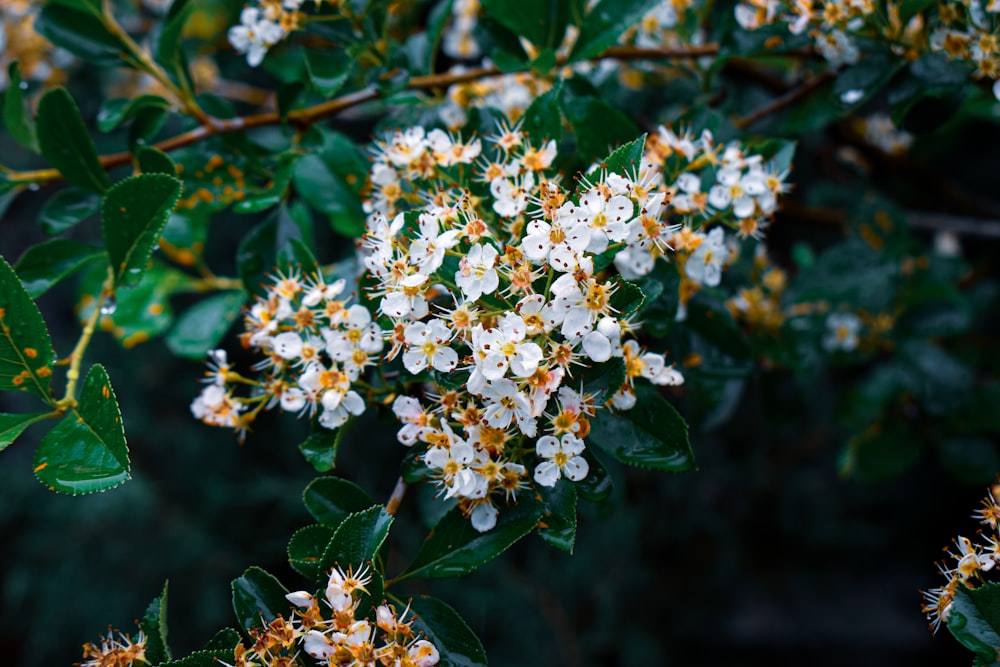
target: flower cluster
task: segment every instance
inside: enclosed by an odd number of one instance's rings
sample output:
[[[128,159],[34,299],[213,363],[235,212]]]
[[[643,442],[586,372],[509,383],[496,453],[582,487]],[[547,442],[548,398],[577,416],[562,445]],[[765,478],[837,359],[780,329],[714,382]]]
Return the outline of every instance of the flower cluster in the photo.
[[[406,620],[408,609],[399,614],[390,603],[377,606],[374,624],[358,612],[372,576],[365,569],[356,573],[335,568],[331,573],[323,597],[319,598],[305,591],[290,592],[285,598],[296,607],[290,621],[279,615],[268,624],[250,629],[253,645],[248,647],[241,643],[235,648],[235,664],[226,667],[283,667],[296,663],[296,658],[303,652],[325,667],[335,665],[381,665],[387,667],[432,667],[440,661],[440,653],[434,645],[412,629],[413,619]]]
[[[369,310],[359,304],[349,305],[339,297],[346,285],[343,279],[328,283],[318,273],[304,279],[296,270],[286,275],[279,275],[246,314],[242,344],[267,356],[255,367],[263,373],[259,380],[247,379],[232,371],[223,350],[213,351],[206,386],[191,407],[193,415],[208,424],[232,428],[244,433],[261,410],[279,406],[284,410],[310,416],[318,414],[318,423],[327,428],[336,429],[352,415],[359,415],[366,409],[363,399],[351,386],[375,360],[383,348],[382,330],[372,320]],[[246,397],[235,395],[237,383],[251,387],[251,395]]]
[[[977,530],[977,542],[959,535],[953,542],[955,549],[946,551],[952,562],[941,562],[937,564],[939,572],[946,581],[945,585],[922,592],[924,603],[922,610],[925,614],[933,631],[937,632],[942,622],[947,623],[953,600],[959,586],[974,588],[985,581],[985,573],[991,571],[1000,560],[1000,503],[997,499],[1000,495],[1000,484],[995,483],[989,490],[980,507],[972,516],[987,528]]]
[[[995,32],[1000,21],[1000,4],[994,0],[984,4],[981,0],[971,0],[967,2],[955,2],[943,3],[939,6],[938,15],[939,24],[936,23],[929,36],[929,45],[932,51],[946,54],[949,58],[962,60],[975,65],[977,77],[995,80],[994,92],[1000,99],[1000,40]]]
[[[257,5],[244,7],[240,15],[240,23],[230,28],[228,32],[229,42],[237,52],[245,55],[250,66],[255,67],[259,65],[270,48],[303,25],[306,16],[299,10],[305,0],[258,0]]]
[[[11,63],[17,62],[23,79],[49,84],[57,85],[64,82],[67,76],[64,70],[74,62],[73,55],[60,48],[56,48],[47,40],[35,31],[33,25],[37,15],[41,8],[41,3],[24,0],[8,0],[0,4],[0,91],[5,90],[10,83],[8,76],[8,69]]]
[[[147,638],[141,629],[133,641],[131,636],[118,631],[116,638],[115,632],[109,626],[107,634],[101,637],[98,644],[86,643],[83,647],[83,660],[77,667],[131,667],[134,663],[147,663],[145,655]]]

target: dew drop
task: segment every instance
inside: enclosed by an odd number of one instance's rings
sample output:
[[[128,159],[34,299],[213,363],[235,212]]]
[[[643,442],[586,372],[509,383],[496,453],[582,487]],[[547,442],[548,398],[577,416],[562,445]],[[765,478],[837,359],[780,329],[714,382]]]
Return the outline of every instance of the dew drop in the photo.
[[[841,102],[849,105],[854,104],[861,100],[864,96],[864,91],[861,89],[850,89],[842,93],[840,97]]]
[[[106,316],[110,316],[114,314],[117,308],[117,304],[115,296],[111,294],[105,301],[102,305],[100,311],[102,315]]]
[[[37,183],[31,183],[28,187],[29,191],[35,192],[40,190],[40,185]]]
[[[27,90],[28,86],[27,82],[23,81],[19,83],[18,88],[22,90]]]

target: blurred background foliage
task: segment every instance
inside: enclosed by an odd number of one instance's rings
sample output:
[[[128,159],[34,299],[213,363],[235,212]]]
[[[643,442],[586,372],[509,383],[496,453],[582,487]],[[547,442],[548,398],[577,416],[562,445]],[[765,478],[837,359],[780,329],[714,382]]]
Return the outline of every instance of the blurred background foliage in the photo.
[[[408,593],[430,592],[452,603],[482,639],[494,665],[779,664],[952,664],[968,654],[948,637],[932,637],[919,610],[918,589],[931,586],[941,547],[1000,468],[997,285],[1000,210],[992,146],[1000,145],[997,102],[987,88],[930,56],[919,66],[873,55],[808,90],[796,104],[743,126],[735,122],[792,90],[791,79],[822,64],[757,58],[760,38],[721,18],[709,36],[727,35],[736,54],[709,77],[666,67],[606,79],[576,95],[597,95],[644,126],[681,120],[698,130],[709,126],[720,141],[747,136],[796,140],[792,190],[766,233],[769,261],[787,274],[780,288],[762,283],[765,266],[750,245],[726,275],[731,284],[760,284],[763,316],[752,321],[732,308],[733,291],[706,289],[688,303],[688,327],[671,326],[677,309],[676,272],[651,277],[669,288],[646,310],[647,340],[682,360],[687,384],[670,396],[690,422],[699,472],[669,477],[607,462],[616,486],[607,504],[582,508],[575,555],[568,556],[532,537],[462,581],[407,584]],[[300,492],[316,473],[296,450],[309,425],[275,413],[262,418],[243,446],[191,419],[188,407],[202,372],[200,363],[176,357],[160,335],[200,299],[178,288],[159,324],[136,315],[152,340],[135,346],[126,335],[98,335],[87,357],[106,364],[122,405],[135,479],[111,492],[75,499],[50,493],[28,474],[37,437],[30,433],[1,456],[0,650],[8,665],[69,665],[109,622],[126,631],[169,578],[171,636],[178,656],[198,647],[232,618],[229,581],[256,563],[293,587],[298,578],[284,559],[287,538],[308,520]],[[207,262],[222,276],[247,272],[236,248],[267,215],[229,210],[224,185],[215,185],[170,242],[204,243]],[[394,423],[370,412],[351,426],[339,451],[336,472],[383,500],[391,492],[403,452],[392,436]],[[222,96],[252,106],[255,89],[302,76],[292,47],[276,51],[251,81],[238,54],[222,52],[209,76]],[[3,254],[11,260],[45,237],[37,222],[48,193],[28,192],[5,204]],[[336,120],[341,135],[362,144],[377,130],[433,117],[437,113],[400,95],[391,115],[375,107]],[[425,534],[431,492],[419,487],[406,499],[390,545],[389,563],[403,564]],[[67,63],[68,79],[86,118],[99,117],[98,88],[134,95],[143,82]],[[70,349],[79,328],[73,309],[87,288],[64,282],[38,301],[60,350]],[[196,51],[212,52],[239,11],[240,2],[201,3],[186,28]],[[152,112],[143,122],[98,136],[98,148],[109,153],[125,138],[168,136],[181,124]],[[837,352],[824,344],[830,312],[853,313],[862,325],[858,346]],[[351,253],[350,229],[312,224],[318,260],[331,263]],[[276,128],[255,135],[233,180],[262,169],[255,159],[287,138]],[[217,139],[175,157],[196,167],[209,162]],[[0,151],[9,167],[33,167],[2,134]],[[0,410],[27,409],[21,397],[3,394]],[[887,108],[906,133],[881,123],[872,114]],[[638,126],[627,118],[606,135],[627,137]],[[93,219],[71,232],[75,239],[94,235]],[[413,9],[416,25],[431,13],[433,2]],[[843,102],[856,85],[864,89],[861,100]],[[337,39],[320,25],[310,39]],[[826,304],[789,316],[799,304]],[[427,54],[412,43],[402,57]],[[222,346],[239,348],[232,330]],[[481,38],[500,42],[500,30]]]

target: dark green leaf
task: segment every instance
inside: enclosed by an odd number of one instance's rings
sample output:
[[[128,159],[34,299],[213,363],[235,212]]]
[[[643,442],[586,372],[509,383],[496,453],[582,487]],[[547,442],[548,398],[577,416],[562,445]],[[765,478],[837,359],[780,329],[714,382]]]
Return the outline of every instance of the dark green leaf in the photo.
[[[997,652],[1000,647],[1000,584],[986,583],[972,590],[961,583],[955,593],[946,624],[953,636],[965,647],[975,652],[978,657],[985,662],[991,664],[997,660]]]
[[[440,654],[439,667],[486,667],[487,661],[485,651],[480,641],[460,616],[447,604],[436,598],[420,595],[409,600],[410,607],[416,619],[413,627],[419,631],[437,648]]]
[[[608,471],[592,449],[586,449],[582,455],[588,461],[589,469],[587,476],[581,481],[573,483],[579,497],[591,502],[600,502],[609,497],[613,490],[613,481]]]
[[[130,465],[119,406],[105,370],[100,364],[94,364],[85,378],[78,405],[73,409],[45,436],[35,453],[35,476],[52,490],[73,495],[89,493],[111,489],[130,479]]]
[[[43,232],[48,236],[53,236],[64,232],[100,210],[101,199],[99,195],[87,190],[70,187],[59,191],[44,204],[39,217],[39,221]]]
[[[117,98],[106,101],[97,115],[97,125],[99,130],[103,132],[109,132],[115,129],[125,122],[134,118],[142,111],[149,108],[164,110],[169,109],[170,105],[168,101],[159,96],[146,94],[133,98]]]
[[[238,631],[232,628],[223,628],[214,635],[205,645],[202,650],[205,651],[227,651],[231,652],[242,640]]]
[[[39,151],[34,121],[29,112],[22,86],[22,80],[17,61],[8,66],[9,79],[4,99],[3,110],[3,119],[12,138],[25,148],[34,152]]]
[[[320,571],[327,571],[338,565],[345,571],[352,565],[356,570],[364,564],[372,561],[388,535],[393,519],[386,511],[385,507],[379,505],[351,514],[341,522],[323,554],[320,564]]]
[[[216,651],[196,651],[183,658],[162,663],[156,667],[219,667],[220,663],[231,664],[234,662],[233,651]]]
[[[310,525],[299,530],[292,537],[288,546],[288,553],[289,563],[294,570],[312,581],[320,582],[323,577],[323,571],[321,567],[322,556],[334,535],[334,529],[324,525]]]
[[[142,173],[147,174],[158,173],[174,176],[177,172],[176,165],[172,159],[165,153],[154,147],[148,146],[139,146],[135,152],[136,160]]]
[[[108,191],[102,206],[102,226],[105,243],[114,275],[116,286],[134,286],[141,280],[171,212],[179,200],[182,188],[181,182],[174,177],[162,174],[141,174],[127,179],[117,184]]]
[[[582,22],[584,3],[579,0],[540,0],[536,2],[524,3],[508,2],[504,0],[483,0],[482,5],[485,12],[515,34],[525,38],[535,46],[541,48],[548,47],[553,49],[558,48],[563,39],[567,25],[571,24],[578,25]]]
[[[677,472],[695,470],[694,458],[688,439],[687,425],[677,411],[652,387],[639,385],[635,387],[637,399],[635,407],[627,411],[600,410],[591,424],[589,439],[621,462],[645,468]]]
[[[611,297],[610,302],[611,307],[617,313],[616,317],[620,319],[627,318],[636,312],[644,303],[646,298],[642,290],[639,286],[631,282],[624,280],[619,280],[617,287]]]
[[[286,600],[287,590],[273,575],[258,567],[252,565],[238,578],[232,581],[233,607],[240,625],[246,630],[269,623],[280,615],[286,618],[290,617],[291,604]]]
[[[36,412],[38,413],[14,414],[0,413],[0,451],[4,450],[16,440],[24,430],[33,424],[50,417],[50,413],[44,412]]]
[[[576,138],[578,158],[586,165],[606,155],[617,146],[628,141],[639,134],[639,129],[631,117],[604,101],[597,90],[585,79],[578,76],[565,82],[560,95],[560,107]],[[640,162],[636,160],[634,168],[617,172],[631,174],[637,169]]]
[[[25,252],[14,267],[26,290],[31,298],[36,298],[65,278],[93,261],[105,256],[102,249],[67,239],[55,239],[31,247]]]
[[[309,437],[299,445],[299,449],[308,462],[319,472],[327,472],[333,469],[336,463],[336,455],[345,433],[351,422],[350,417],[347,423],[336,429],[331,430],[315,424]]]
[[[328,98],[339,92],[352,74],[353,61],[342,51],[322,51],[306,50],[305,55],[306,72],[311,86],[321,95]]]
[[[592,365],[584,369],[579,376],[584,392],[594,397],[595,405],[601,405],[607,401],[622,387],[626,379],[626,372],[624,360],[619,357],[613,357],[606,362]]]
[[[657,0],[599,0],[586,15],[579,35],[570,56],[570,61],[586,60],[602,53],[606,48],[615,44],[626,31],[639,23],[644,15],[657,6]]]
[[[525,112],[523,118],[522,129],[534,146],[538,147],[543,145],[547,140],[552,139],[558,142],[562,139],[563,126],[559,103],[559,96],[561,89],[561,79],[554,87],[547,92],[535,98]]]
[[[921,443],[904,425],[891,422],[875,425],[862,432],[855,435],[849,440],[841,465],[841,475],[850,476],[867,483],[879,482],[895,478],[912,468],[921,458],[923,451]]]
[[[406,578],[441,578],[459,576],[474,571],[503,552],[520,539],[534,530],[545,508],[534,499],[521,495],[517,504],[502,507],[497,525],[491,530],[484,533],[476,531],[458,507],[448,513],[431,532],[421,547],[415,559],[402,576]]]
[[[907,25],[915,15],[936,4],[936,0],[903,0],[899,5],[899,15],[900,25]]]
[[[179,80],[185,80],[189,77],[186,70],[184,54],[181,48],[181,40],[184,26],[194,10],[195,4],[186,0],[174,0],[164,20],[162,27],[156,40],[156,60]]]
[[[4,258],[0,257],[0,390],[17,390],[33,392],[47,402],[52,400],[49,387],[54,355],[50,336],[40,312],[16,274]]]
[[[124,65],[130,63],[122,57],[128,50],[125,44],[107,29],[102,20],[90,12],[50,1],[38,14],[33,24],[34,30],[57,46],[61,47],[78,56],[90,65],[107,66]]]
[[[110,182],[99,160],[96,148],[88,132],[76,103],[64,88],[56,88],[46,93],[39,102],[36,120],[40,151],[47,161],[61,173],[69,182],[86,189],[102,193],[110,186]]]
[[[559,480],[554,487],[550,488],[543,487],[539,489],[545,506],[545,512],[540,521],[545,526],[539,529],[539,536],[552,546],[572,554],[574,546],[577,523],[577,497],[576,484],[567,480]]]
[[[240,314],[247,295],[241,291],[230,291],[210,296],[191,307],[178,319],[176,325],[166,337],[166,344],[175,355],[196,360],[203,358],[208,351],[215,348]]]
[[[359,512],[372,507],[375,503],[365,491],[352,482],[334,477],[319,477],[309,484],[303,492],[303,499],[307,509],[318,522],[331,527],[338,527],[348,515]]]
[[[318,155],[312,154],[303,158],[296,164],[293,180],[296,189],[305,201],[318,211],[328,216],[333,229],[344,236],[357,237],[364,233],[365,227],[365,218],[360,199],[328,162]]]
[[[954,437],[941,442],[940,457],[943,466],[957,478],[964,483],[985,485],[990,483],[1000,466],[1000,457],[995,446],[989,439],[980,437]]]
[[[832,89],[832,93],[837,103],[845,107],[857,108],[870,99],[882,89],[906,63],[905,59],[886,54],[871,54],[848,68],[838,75]]]
[[[168,584],[165,583],[162,593],[148,605],[140,625],[147,638],[146,652],[145,656],[148,662],[153,666],[173,658],[168,643],[167,607],[168,593]]]

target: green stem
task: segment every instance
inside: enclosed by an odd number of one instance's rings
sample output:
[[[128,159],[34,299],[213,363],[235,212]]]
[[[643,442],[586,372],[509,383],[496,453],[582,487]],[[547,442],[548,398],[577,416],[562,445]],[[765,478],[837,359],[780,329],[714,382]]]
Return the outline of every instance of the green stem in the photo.
[[[77,405],[76,396],[76,390],[80,375],[80,369],[85,352],[91,340],[101,316],[101,309],[106,298],[112,294],[113,272],[109,266],[107,277],[104,282],[94,305],[94,309],[88,318],[80,337],[70,357],[70,366],[66,375],[67,383],[64,397],[56,403],[57,408],[62,411],[73,408]]]

